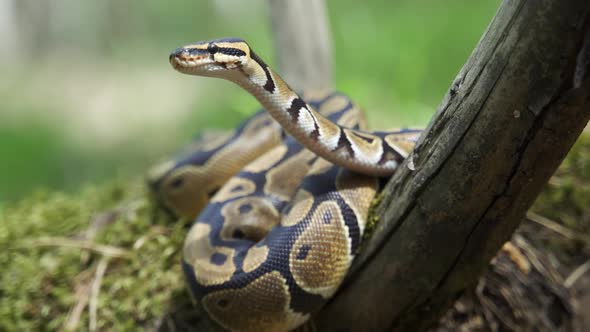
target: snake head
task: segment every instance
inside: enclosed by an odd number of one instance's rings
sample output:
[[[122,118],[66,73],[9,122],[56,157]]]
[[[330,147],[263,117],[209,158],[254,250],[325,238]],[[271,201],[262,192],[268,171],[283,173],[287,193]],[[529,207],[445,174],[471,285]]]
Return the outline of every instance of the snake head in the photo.
[[[176,49],[169,55],[169,60],[173,68],[182,73],[201,76],[219,77],[228,78],[229,72],[239,72],[240,69],[247,64],[250,58],[250,49],[248,45],[244,40],[236,38],[226,38],[208,41],[203,41],[181,47]]]

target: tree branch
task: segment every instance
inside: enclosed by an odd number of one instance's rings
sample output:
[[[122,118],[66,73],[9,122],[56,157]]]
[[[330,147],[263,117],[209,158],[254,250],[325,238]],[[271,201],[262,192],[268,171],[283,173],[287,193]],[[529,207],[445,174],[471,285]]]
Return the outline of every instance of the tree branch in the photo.
[[[299,0],[295,1],[283,0],[269,0],[274,43],[277,54],[279,71],[289,84],[298,90],[309,89],[317,90],[332,89],[334,85],[333,78],[331,39],[325,4],[323,0]]]
[[[472,285],[504,242],[508,239],[544,185],[563,159],[590,118],[590,85],[588,53],[590,42],[590,2],[582,0],[510,0],[504,2],[475,50],[453,83],[415,151],[387,185],[377,215],[382,221],[358,257],[344,286],[330,303],[314,319],[319,330],[355,331],[360,330],[421,331],[433,325],[451,302],[464,290]]]

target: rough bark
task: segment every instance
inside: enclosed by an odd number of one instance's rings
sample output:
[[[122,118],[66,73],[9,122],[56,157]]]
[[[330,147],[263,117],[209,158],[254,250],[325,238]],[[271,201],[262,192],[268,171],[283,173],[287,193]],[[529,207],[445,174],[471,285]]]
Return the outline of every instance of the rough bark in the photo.
[[[333,69],[330,31],[328,21],[325,2],[321,0],[299,0],[295,1],[285,0],[269,0],[270,12],[273,34],[273,38],[276,51],[279,71],[289,84],[297,90],[308,89],[333,89]]]
[[[590,3],[586,0],[505,0],[479,44],[453,83],[415,151],[388,183],[376,214],[381,222],[353,265],[351,272],[344,285],[331,302],[314,319],[319,331],[422,331],[432,326],[452,301],[466,289],[472,286],[501,246],[510,236],[551,175],[556,169],[590,118]]]

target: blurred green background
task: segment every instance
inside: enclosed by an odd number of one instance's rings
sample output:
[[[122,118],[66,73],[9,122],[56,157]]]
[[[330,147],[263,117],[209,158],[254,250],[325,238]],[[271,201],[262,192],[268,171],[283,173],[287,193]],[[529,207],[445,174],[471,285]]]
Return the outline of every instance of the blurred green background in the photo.
[[[274,62],[266,0],[203,0],[199,1],[115,0],[91,1],[65,0],[42,1],[32,0],[1,0],[0,5],[0,187],[0,201],[18,199],[40,187],[67,191],[86,183],[103,181],[114,176],[135,176],[143,174],[150,165],[181,147],[203,128],[231,128],[258,108],[255,100],[230,83],[181,75],[170,69],[167,60],[170,50],[192,41],[229,36],[244,37],[272,66]],[[328,0],[335,55],[337,87],[359,102],[368,113],[371,128],[384,128],[394,126],[424,126],[455,76],[482,34],[499,4],[500,0],[414,0],[378,1]]]

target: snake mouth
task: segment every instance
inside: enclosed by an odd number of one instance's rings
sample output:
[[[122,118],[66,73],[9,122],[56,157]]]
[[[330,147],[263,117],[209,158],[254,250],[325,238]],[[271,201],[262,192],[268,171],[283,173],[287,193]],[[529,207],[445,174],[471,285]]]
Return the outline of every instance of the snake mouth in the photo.
[[[214,76],[215,72],[226,70],[226,68],[214,62],[203,59],[198,59],[186,58],[170,55],[170,63],[173,68],[177,71],[187,74],[202,76]]]
[[[215,62],[207,52],[199,50],[183,48],[178,48],[169,55],[169,61],[172,67],[176,70],[183,73],[203,75],[203,73],[224,69]]]
[[[193,56],[182,54],[171,54],[169,59],[171,64],[174,66],[191,67],[195,67],[208,64],[206,57],[200,56]]]

